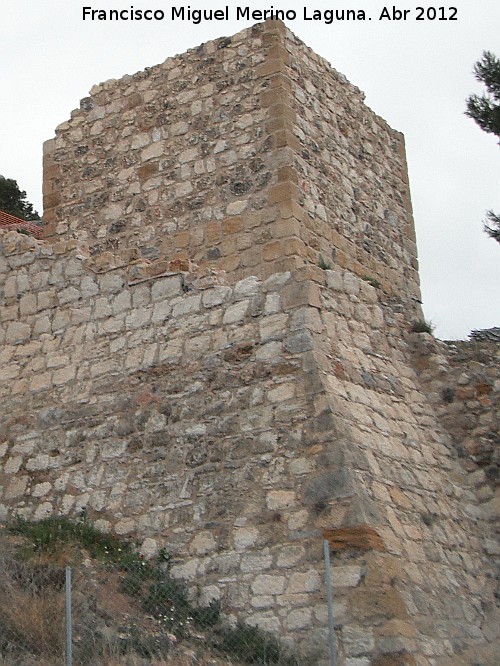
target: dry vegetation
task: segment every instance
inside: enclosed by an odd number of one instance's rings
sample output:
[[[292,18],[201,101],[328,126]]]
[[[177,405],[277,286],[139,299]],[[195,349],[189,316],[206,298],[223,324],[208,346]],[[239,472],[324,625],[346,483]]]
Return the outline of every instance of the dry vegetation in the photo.
[[[185,645],[176,645],[172,635],[157,648],[164,656],[142,656],[136,652],[154,652],[154,641],[161,643],[161,628],[149,617],[141,617],[138,607],[119,591],[120,577],[103,575],[96,566],[84,576],[74,576],[72,594],[73,598],[74,664],[93,666],[209,666],[220,666],[234,663],[227,659],[203,656],[201,648]],[[65,664],[65,567],[47,563],[45,557],[23,562],[10,555],[2,555],[0,561],[0,666],[54,666]],[[116,628],[109,628],[110,620],[117,624]],[[137,645],[125,646],[135,641]]]
[[[57,571],[38,567],[27,567],[11,558],[3,557],[0,560],[0,597],[2,601],[0,608],[0,632],[3,642],[16,643],[21,651],[42,659],[37,661],[0,659],[0,664],[36,663],[42,665],[49,658],[53,661],[60,661],[64,653],[64,614],[65,598],[59,580],[56,585],[57,576],[51,577]]]
[[[0,666],[62,666],[66,663],[65,588],[65,566],[72,565],[72,646],[74,666],[221,666],[251,664],[286,666],[299,666],[303,663],[282,648],[276,640],[253,628],[242,625],[230,627],[224,623],[218,607],[197,608],[189,599],[185,588],[169,576],[168,559],[156,564],[142,562],[128,545],[112,541],[85,523],[74,524],[56,519],[45,524],[21,524],[10,532],[0,531]]]

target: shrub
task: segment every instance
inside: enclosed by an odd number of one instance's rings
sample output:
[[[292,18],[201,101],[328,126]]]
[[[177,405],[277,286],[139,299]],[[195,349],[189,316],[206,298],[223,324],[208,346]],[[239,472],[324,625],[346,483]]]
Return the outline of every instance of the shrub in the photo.
[[[332,269],[332,265],[320,254],[318,257],[318,267],[323,270],[330,270]]]
[[[432,323],[425,320],[419,320],[412,323],[411,332],[420,333],[427,333],[432,334],[434,329],[434,325]]]
[[[129,545],[121,542],[112,536],[99,531],[86,520],[74,522],[62,517],[48,517],[38,522],[31,522],[20,518],[7,528],[9,532],[26,537],[31,543],[31,548],[34,553],[54,553],[66,545],[80,546],[86,549],[91,557],[102,560],[118,562],[133,552]]]
[[[375,278],[372,278],[374,277],[368,275],[364,275],[363,277],[362,275],[362,279],[367,282],[376,289],[381,287],[381,283]]]
[[[64,576],[64,570],[58,571],[55,567],[41,575],[39,568],[5,557],[0,559],[0,597],[3,601],[0,605],[0,655],[8,654],[16,657],[27,652],[41,658],[52,658],[56,659],[64,654],[64,611],[65,599],[64,590],[59,583]],[[53,579],[50,573],[57,574]]]
[[[8,528],[12,534],[23,536],[22,559],[10,557],[9,576],[0,568],[0,599],[10,599],[8,604],[0,604],[0,666],[12,666],[19,663],[46,666],[41,660],[48,659],[51,664],[62,662],[64,654],[64,592],[65,568],[53,566],[50,559],[59,560],[62,551],[67,562],[68,545],[73,559],[83,559],[82,548],[89,557],[103,562],[105,569],[90,564],[90,571],[73,576],[74,617],[79,636],[74,646],[75,657],[81,666],[121,664],[135,664],[140,657],[154,659],[166,654],[172,643],[182,640],[202,642],[208,649],[244,664],[298,666],[300,662],[274,637],[255,627],[240,623],[234,628],[222,618],[220,601],[213,601],[207,606],[199,606],[192,599],[185,584],[170,575],[171,556],[163,549],[156,560],[145,561],[129,543],[100,532],[85,519],[74,522],[62,517],[53,517],[37,522],[18,520]],[[99,583],[109,584],[109,593],[123,595],[120,602],[129,608],[118,616],[110,615],[105,602],[100,601]],[[15,656],[13,663],[1,661],[6,654]],[[130,613],[135,614],[134,622],[129,624]],[[119,626],[108,625],[110,620]]]
[[[221,652],[233,656],[247,664],[259,664],[266,665],[277,664],[281,666],[299,666],[299,662],[295,656],[290,654],[275,638],[257,627],[239,623],[234,627],[224,627],[218,633],[218,641],[215,647]]]

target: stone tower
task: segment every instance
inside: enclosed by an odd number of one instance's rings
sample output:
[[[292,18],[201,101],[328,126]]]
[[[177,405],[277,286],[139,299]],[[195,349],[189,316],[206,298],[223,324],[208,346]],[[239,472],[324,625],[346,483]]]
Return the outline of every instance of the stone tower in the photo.
[[[411,365],[407,337],[412,322],[421,318],[416,250],[403,138],[363,104],[363,94],[277,22],[271,21],[199,47],[138,74],[96,85],[44,148],[45,241],[4,233],[0,257],[2,370],[0,444],[0,516],[74,515],[84,508],[100,528],[140,538],[148,555],[165,545],[174,554],[174,574],[200,586],[205,599],[219,598],[226,613],[291,639],[321,664],[327,649],[322,543],[328,537],[333,552],[337,631],[342,665],[364,665],[463,663],[494,638],[489,563],[472,495]]]
[[[227,39],[211,42],[136,75],[95,86],[69,121],[58,126],[55,139],[45,144],[44,201],[47,239],[76,238],[89,244],[92,257],[109,251],[125,260],[144,258],[150,261],[190,260],[199,265],[223,269],[231,282],[257,272],[260,277],[317,263],[346,268],[361,277],[370,276],[380,282],[385,292],[405,299],[419,296],[415,241],[403,138],[363,104],[363,94],[275,21]]]

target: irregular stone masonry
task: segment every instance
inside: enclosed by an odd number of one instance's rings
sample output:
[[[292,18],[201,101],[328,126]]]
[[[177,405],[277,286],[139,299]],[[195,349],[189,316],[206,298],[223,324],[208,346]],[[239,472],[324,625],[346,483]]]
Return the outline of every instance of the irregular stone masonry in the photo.
[[[2,377],[1,514],[4,519],[12,511],[33,519],[57,513],[73,515],[84,508],[100,528],[141,536],[144,550],[149,556],[165,545],[175,553],[174,573],[192,583],[203,581],[202,597],[219,597],[232,612],[265,628],[293,636],[306,652],[325,641],[326,612],[322,587],[322,530],[349,525],[375,525],[385,550],[336,555],[333,570],[340,643],[346,662],[388,652],[414,655],[421,665],[483,637],[485,588],[488,565],[465,507],[475,506],[475,497],[459,484],[459,470],[406,361],[404,336],[405,318],[380,301],[374,288],[349,272],[306,269],[272,276],[264,281],[251,276],[228,287],[220,274],[213,285],[199,287],[201,276],[184,273],[140,280],[127,279],[124,268],[95,274],[77,248],[60,250],[12,231],[2,236]]]
[[[44,216],[47,238],[74,237],[89,244],[93,257],[109,252],[161,264],[177,259],[224,269],[233,281],[257,272],[265,276],[307,264],[348,267],[360,276],[368,275],[400,298],[419,297],[416,252],[403,138],[363,104],[363,94],[303,44],[279,22],[269,21],[231,37],[210,42],[138,74],[98,84],[44,146]]]
[[[498,491],[500,483],[499,462],[500,444],[500,384],[498,369],[500,365],[500,345],[494,339],[465,342],[443,343],[428,335],[414,335],[412,342],[414,361],[420,380],[442,424],[452,436],[454,445],[481,504],[478,516],[493,523],[491,537],[487,543],[487,551],[498,558],[500,551],[498,539],[498,520],[500,516],[500,505]]]
[[[361,104],[361,94],[277,23],[271,22],[206,45],[138,75],[98,86],[46,147],[47,242],[12,232],[0,232],[0,401],[0,521],[16,514],[35,520],[55,513],[74,517],[84,510],[99,528],[138,538],[147,557],[166,547],[173,555],[173,573],[201,592],[204,601],[220,597],[225,613],[287,637],[318,664],[326,664],[327,618],[323,580],[323,537],[332,543],[336,627],[341,665],[462,663],[492,651],[497,636],[490,524],[481,520],[483,507],[456,458],[456,452],[412,366],[408,332],[418,316],[418,281],[401,138]]]

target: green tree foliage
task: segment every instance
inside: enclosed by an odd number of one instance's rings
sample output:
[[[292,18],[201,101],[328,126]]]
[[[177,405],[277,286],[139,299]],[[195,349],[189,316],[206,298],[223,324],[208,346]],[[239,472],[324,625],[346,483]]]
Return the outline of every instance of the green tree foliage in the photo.
[[[485,51],[479,61],[475,63],[473,71],[476,79],[485,85],[487,93],[479,96],[472,93],[466,100],[467,107],[466,115],[470,117],[486,132],[491,133],[500,138],[500,60],[492,52]],[[500,243],[500,216],[489,210],[486,214],[486,220],[484,224],[484,230],[491,237]]]
[[[26,200],[26,192],[21,190],[15,180],[6,178],[0,174],[0,210],[25,220],[30,221],[38,221],[40,217],[37,212],[33,209],[33,205]]]
[[[500,215],[495,214],[492,209],[486,212],[486,220],[484,224],[484,228],[486,233],[495,240],[500,243]]]
[[[473,94],[468,97],[466,114],[473,119],[485,132],[492,133],[500,138],[500,60],[491,52],[485,51],[479,61],[475,63],[473,71],[476,79],[485,85],[487,93],[480,96]]]

